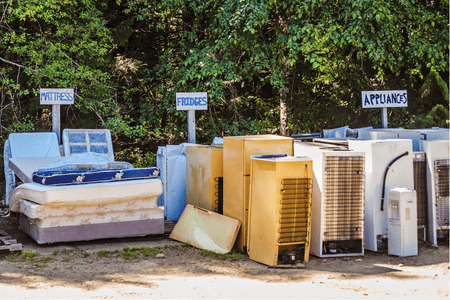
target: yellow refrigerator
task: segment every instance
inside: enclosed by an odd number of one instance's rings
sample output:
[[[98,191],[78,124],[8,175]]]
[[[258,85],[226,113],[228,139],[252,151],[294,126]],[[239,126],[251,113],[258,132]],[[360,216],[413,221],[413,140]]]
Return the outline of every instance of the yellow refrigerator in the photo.
[[[223,212],[223,151],[222,147],[199,145],[186,148],[186,198],[187,204],[189,204],[222,214]]]
[[[287,156],[283,157],[269,156],[253,156],[251,163],[250,194],[247,251],[251,259],[270,266],[297,266],[309,261],[309,257],[311,222],[311,208],[313,173],[312,160],[308,157],[297,157]]]
[[[223,214],[241,221],[241,229],[236,240],[235,249],[244,252],[246,251],[247,237],[249,192],[250,174],[250,156],[255,155],[280,154],[293,155],[293,138],[274,135],[254,135],[252,136],[231,136],[223,138]]]

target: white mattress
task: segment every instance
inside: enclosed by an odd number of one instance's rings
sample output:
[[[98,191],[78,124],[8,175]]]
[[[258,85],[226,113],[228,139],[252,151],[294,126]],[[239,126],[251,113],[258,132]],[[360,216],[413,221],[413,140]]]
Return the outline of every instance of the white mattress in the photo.
[[[78,206],[95,205],[122,202],[132,200],[140,200],[147,199],[159,196],[162,192],[162,183],[160,179],[145,179],[141,180],[136,180],[88,184],[61,186],[47,186],[35,183],[28,183],[22,184],[14,190],[9,199],[10,212],[20,212],[20,199],[28,200],[38,204],[56,206],[74,206],[74,204]]]
[[[60,216],[75,215],[99,213],[118,212],[142,210],[157,208],[157,195],[150,198],[142,200],[135,200],[106,204],[83,205],[79,205],[76,203],[72,203],[72,205],[67,206],[43,205],[37,204],[28,200],[20,199],[20,212],[33,219],[38,218],[56,217]]]
[[[154,219],[164,219],[164,213],[162,209],[158,208],[154,208],[150,209],[136,211],[114,212],[74,215],[70,215],[34,219],[28,218],[29,221],[40,228],[50,228],[72,226],[92,224],[113,223]]]

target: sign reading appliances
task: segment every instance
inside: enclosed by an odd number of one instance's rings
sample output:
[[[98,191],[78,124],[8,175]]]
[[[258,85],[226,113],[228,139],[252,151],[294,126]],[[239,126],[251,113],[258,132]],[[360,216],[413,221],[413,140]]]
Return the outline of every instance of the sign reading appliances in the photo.
[[[362,91],[362,108],[373,108],[394,107],[408,107],[407,90],[398,90],[396,91]]]
[[[40,104],[43,105],[59,105],[74,104],[74,90],[72,89],[62,89],[52,88],[49,88],[45,89],[40,89]]]
[[[200,92],[198,93],[176,93],[176,106],[177,110],[207,110],[207,93],[205,92]]]

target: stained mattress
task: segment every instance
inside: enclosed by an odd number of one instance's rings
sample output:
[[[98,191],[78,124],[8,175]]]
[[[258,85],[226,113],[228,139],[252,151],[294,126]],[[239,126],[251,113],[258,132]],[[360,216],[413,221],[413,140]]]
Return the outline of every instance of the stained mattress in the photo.
[[[79,205],[76,203],[69,205],[60,206],[54,205],[40,205],[24,199],[20,199],[20,212],[24,214],[28,217],[34,219],[75,215],[98,214],[106,213],[130,211],[147,210],[157,208],[157,195],[148,199],[140,200],[134,200],[105,204],[83,205]]]
[[[73,226],[93,224],[112,223],[119,223],[124,222],[145,220],[154,219],[164,219],[162,208],[154,208],[150,209],[135,211],[111,212],[72,215],[54,216],[42,218],[31,218],[27,216],[28,221],[41,228],[49,228]]]
[[[85,241],[98,239],[131,237],[151,235],[164,234],[164,219],[150,219],[133,221],[117,222],[94,224],[87,224],[75,226],[67,226],[42,228],[32,223],[26,216],[22,214],[19,221],[20,227],[23,231],[29,235],[39,244],[61,242]]]
[[[33,203],[49,206],[85,206],[106,204],[130,201],[144,200],[159,196],[162,192],[162,183],[160,179],[144,179],[139,180],[97,183],[82,185],[52,186],[47,186],[36,183],[26,183],[19,186],[14,190],[9,199],[10,212],[20,212],[20,199],[32,201]]]

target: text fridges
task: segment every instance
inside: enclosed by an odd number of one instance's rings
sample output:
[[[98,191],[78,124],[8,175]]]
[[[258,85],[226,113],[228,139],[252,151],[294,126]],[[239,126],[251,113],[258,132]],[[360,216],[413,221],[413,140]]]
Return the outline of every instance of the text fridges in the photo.
[[[254,135],[252,136],[234,136],[224,137],[223,144],[223,214],[230,217],[240,220],[242,224],[239,234],[236,240],[235,249],[242,251],[246,249],[249,201],[250,167],[251,155],[285,154],[291,156],[293,155],[293,138],[274,135]]]
[[[207,110],[207,93],[205,92],[193,92],[191,93],[176,93],[176,106],[177,110]]]

